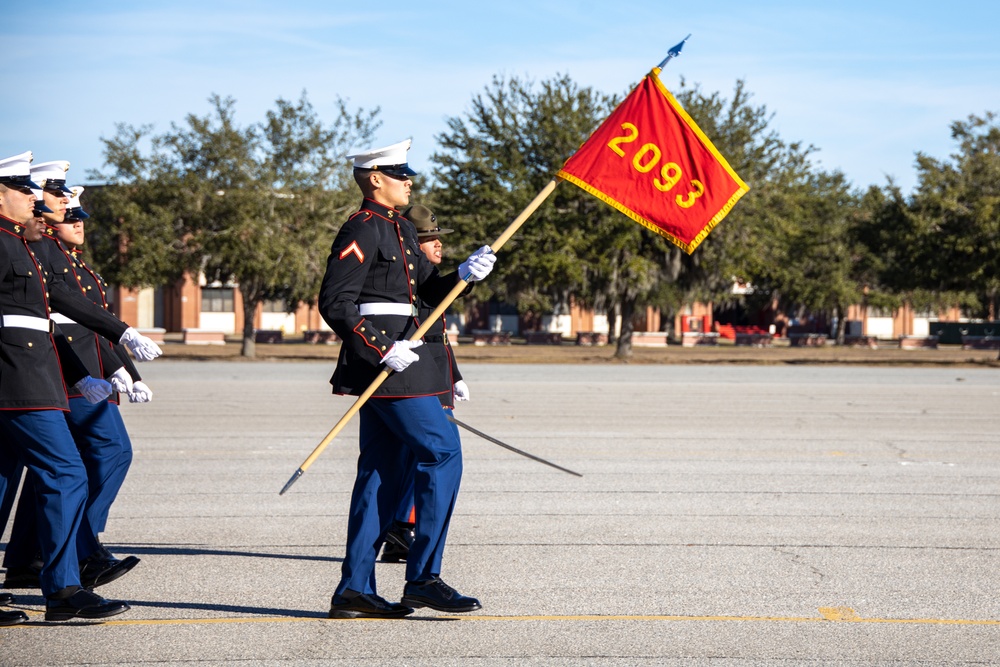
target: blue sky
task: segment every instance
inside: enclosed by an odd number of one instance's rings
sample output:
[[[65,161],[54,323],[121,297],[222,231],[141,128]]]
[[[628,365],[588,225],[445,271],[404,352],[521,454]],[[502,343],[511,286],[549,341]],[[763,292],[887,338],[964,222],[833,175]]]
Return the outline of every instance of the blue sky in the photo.
[[[36,162],[65,158],[71,162],[70,182],[87,183],[86,170],[103,165],[101,137],[113,136],[116,123],[151,124],[161,133],[190,113],[205,115],[211,93],[235,97],[240,123],[260,121],[277,98],[296,100],[304,89],[320,115],[332,120],[338,95],[352,107],[382,108],[379,145],[413,137],[410,164],[427,171],[436,136],[446,130],[445,118],[464,115],[472,96],[486,88],[495,74],[515,75],[540,81],[561,74],[606,93],[625,93],[688,32],[694,36],[662,75],[669,89],[682,77],[730,97],[736,79],[744,79],[754,101],[774,112],[773,126],[785,140],[815,145],[819,166],[843,171],[857,186],[884,185],[889,175],[909,193],[917,181],[913,158],[917,150],[944,159],[953,151],[950,123],[1000,107],[1000,1],[974,0],[954,4],[916,0],[843,0],[836,2],[714,2],[549,0],[490,2],[371,3],[327,1],[86,1],[5,3],[0,32],[6,63],[5,101],[0,112],[0,157],[33,149]]]

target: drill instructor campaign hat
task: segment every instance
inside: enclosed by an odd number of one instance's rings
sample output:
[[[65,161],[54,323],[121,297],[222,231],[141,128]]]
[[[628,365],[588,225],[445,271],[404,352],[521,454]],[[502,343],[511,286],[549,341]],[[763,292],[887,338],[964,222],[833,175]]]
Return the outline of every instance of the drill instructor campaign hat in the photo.
[[[413,223],[418,233],[418,240],[423,240],[430,237],[451,233],[454,230],[446,228],[440,228],[437,223],[437,219],[433,212],[426,206],[418,205],[414,205],[404,210],[402,215]]]

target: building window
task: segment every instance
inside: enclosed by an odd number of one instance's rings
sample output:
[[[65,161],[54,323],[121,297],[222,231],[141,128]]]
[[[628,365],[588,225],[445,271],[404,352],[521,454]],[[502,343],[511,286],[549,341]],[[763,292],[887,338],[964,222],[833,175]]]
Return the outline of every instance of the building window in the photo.
[[[234,288],[203,288],[201,293],[202,297],[202,312],[234,312]]]
[[[262,303],[262,312],[277,313],[288,313],[286,302],[284,299],[276,299],[272,300],[264,300]]]

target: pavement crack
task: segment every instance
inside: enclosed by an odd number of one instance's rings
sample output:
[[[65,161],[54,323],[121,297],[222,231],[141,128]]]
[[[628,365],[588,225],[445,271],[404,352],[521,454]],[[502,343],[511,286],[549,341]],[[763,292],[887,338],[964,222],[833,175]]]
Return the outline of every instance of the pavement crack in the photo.
[[[887,441],[883,444],[891,451],[895,452],[898,458],[902,460],[906,460],[910,457],[907,450],[891,441]]]
[[[794,565],[805,568],[812,576],[814,580],[814,586],[820,586],[827,577],[820,569],[809,563],[805,557],[794,551],[779,548],[775,548],[775,552],[788,558]]]

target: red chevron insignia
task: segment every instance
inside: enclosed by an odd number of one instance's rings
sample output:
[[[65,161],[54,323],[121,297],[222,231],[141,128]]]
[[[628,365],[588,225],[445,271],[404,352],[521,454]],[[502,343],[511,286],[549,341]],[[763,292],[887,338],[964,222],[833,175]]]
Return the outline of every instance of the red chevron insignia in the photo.
[[[351,255],[355,255],[360,263],[364,263],[364,254],[355,240],[350,245],[340,252],[339,259],[342,260]]]

